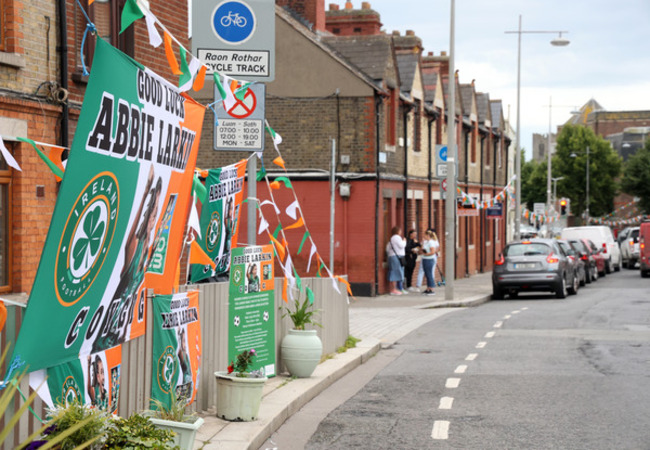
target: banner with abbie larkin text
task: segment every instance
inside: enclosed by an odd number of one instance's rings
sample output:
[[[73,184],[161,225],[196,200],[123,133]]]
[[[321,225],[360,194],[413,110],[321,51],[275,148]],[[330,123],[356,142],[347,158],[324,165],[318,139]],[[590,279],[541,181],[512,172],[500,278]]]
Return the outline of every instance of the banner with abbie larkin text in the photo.
[[[199,291],[190,291],[172,295],[155,296],[153,300],[153,356],[151,398],[159,401],[169,408],[173,397],[180,400],[185,400],[188,404],[193,402],[197,394],[202,348],[201,333],[199,313]]]
[[[187,214],[186,200],[193,175],[205,108],[179,92],[175,86],[98,38],[90,77],[64,176],[21,329],[13,354],[13,366],[27,365],[30,371],[54,366],[112,347],[144,333],[146,287],[163,290],[176,270],[180,250],[173,248],[173,241],[179,239],[180,223]],[[167,238],[165,252],[160,249],[163,238]],[[162,221],[164,226],[155,232]]]
[[[230,265],[231,247],[237,246],[239,221],[244,192],[247,160],[242,160],[235,164],[221,168],[209,170],[205,185],[208,194],[204,200],[201,209],[200,223],[201,229],[201,239],[196,240],[205,252],[217,264],[214,272],[209,265],[192,264],[190,277],[192,284],[216,275],[228,272]]]

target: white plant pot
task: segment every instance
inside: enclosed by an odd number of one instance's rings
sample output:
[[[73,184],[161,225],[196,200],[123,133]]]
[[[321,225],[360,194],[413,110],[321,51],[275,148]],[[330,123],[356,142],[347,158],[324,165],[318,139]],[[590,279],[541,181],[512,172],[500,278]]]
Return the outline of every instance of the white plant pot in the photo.
[[[322,342],[317,334],[316,330],[299,330],[291,329],[281,342],[281,356],[282,360],[290,374],[299,378],[306,378],[311,376],[321,359],[323,347]]]
[[[231,421],[253,421],[257,419],[262,398],[263,388],[267,378],[238,377],[224,372],[214,372],[217,385],[217,417]]]
[[[191,450],[193,447],[197,431],[204,424],[204,419],[196,416],[194,422],[181,422],[159,419],[149,415],[149,419],[156,427],[169,429],[175,432],[176,434],[174,438],[174,444],[179,446],[183,450]]]

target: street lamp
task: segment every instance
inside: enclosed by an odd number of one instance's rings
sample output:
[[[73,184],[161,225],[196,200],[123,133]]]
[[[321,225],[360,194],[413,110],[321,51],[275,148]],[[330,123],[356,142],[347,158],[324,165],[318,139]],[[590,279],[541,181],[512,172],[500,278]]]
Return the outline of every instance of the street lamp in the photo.
[[[589,201],[590,167],[590,160],[589,162],[590,149],[588,145],[586,148],[586,152],[581,154],[586,154],[587,158],[586,163],[586,192],[585,213],[585,224],[589,224]],[[579,154],[573,151],[570,155],[571,158],[576,158]]]
[[[522,31],[522,16],[519,14],[519,26],[517,31],[506,31],[505,34],[518,34],[517,78],[517,93],[516,100],[517,104],[516,127],[515,162],[516,188],[515,215],[515,232],[514,236],[516,241],[520,239],[521,213],[521,169],[520,138],[521,130],[520,123],[520,89],[521,67],[521,34],[560,34],[557,38],[551,40],[551,44],[555,46],[565,46],[569,44],[569,40],[562,37],[562,33],[568,33],[568,31]]]

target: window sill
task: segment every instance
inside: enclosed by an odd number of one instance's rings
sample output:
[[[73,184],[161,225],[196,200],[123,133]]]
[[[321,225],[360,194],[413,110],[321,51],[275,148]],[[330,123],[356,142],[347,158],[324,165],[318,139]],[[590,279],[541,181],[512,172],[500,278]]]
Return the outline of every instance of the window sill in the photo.
[[[89,76],[84,76],[82,71],[80,70],[76,70],[72,73],[71,77],[74,82],[78,84],[82,84],[86,85],[88,84]]]
[[[6,66],[13,67],[17,69],[25,69],[26,65],[25,59],[23,55],[15,53],[0,52],[0,65]]]

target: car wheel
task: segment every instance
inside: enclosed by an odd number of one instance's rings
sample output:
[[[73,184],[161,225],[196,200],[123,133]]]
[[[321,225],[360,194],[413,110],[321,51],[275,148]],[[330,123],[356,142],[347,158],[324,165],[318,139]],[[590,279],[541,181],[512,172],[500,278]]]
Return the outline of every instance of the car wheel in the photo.
[[[575,295],[577,294],[579,282],[576,274],[574,273],[571,284],[571,286],[569,286],[567,290],[570,295]]]
[[[593,281],[597,281],[599,277],[599,273],[596,266],[595,268],[594,266],[593,270],[592,279]]]
[[[563,276],[562,278],[556,289],[555,294],[557,299],[562,299],[566,298],[567,294],[566,285],[567,284]]]
[[[618,264],[614,266],[614,271],[618,272],[619,271],[621,270],[622,263],[620,259],[619,260]],[[629,267],[630,263],[628,260],[628,265]],[[633,263],[632,266],[633,268]]]
[[[611,260],[607,260],[605,266],[605,273],[607,274],[611,274],[613,270]]]
[[[650,271],[646,271],[642,270],[640,271],[641,275],[642,278],[646,278],[650,277]]]
[[[501,300],[504,298],[504,294],[503,289],[502,289],[495,285],[493,285],[493,290],[492,299],[495,300]]]
[[[589,275],[588,277],[588,272],[585,268],[585,270],[583,270],[583,275],[581,279],[580,280],[580,285],[581,287],[585,286],[588,282]]]
[[[519,294],[519,292],[515,290],[513,290],[509,292],[509,296],[511,299],[515,299],[518,298]]]
[[[628,268],[628,269],[630,268],[629,263],[628,261],[624,260],[622,262],[622,267],[624,268]]]

